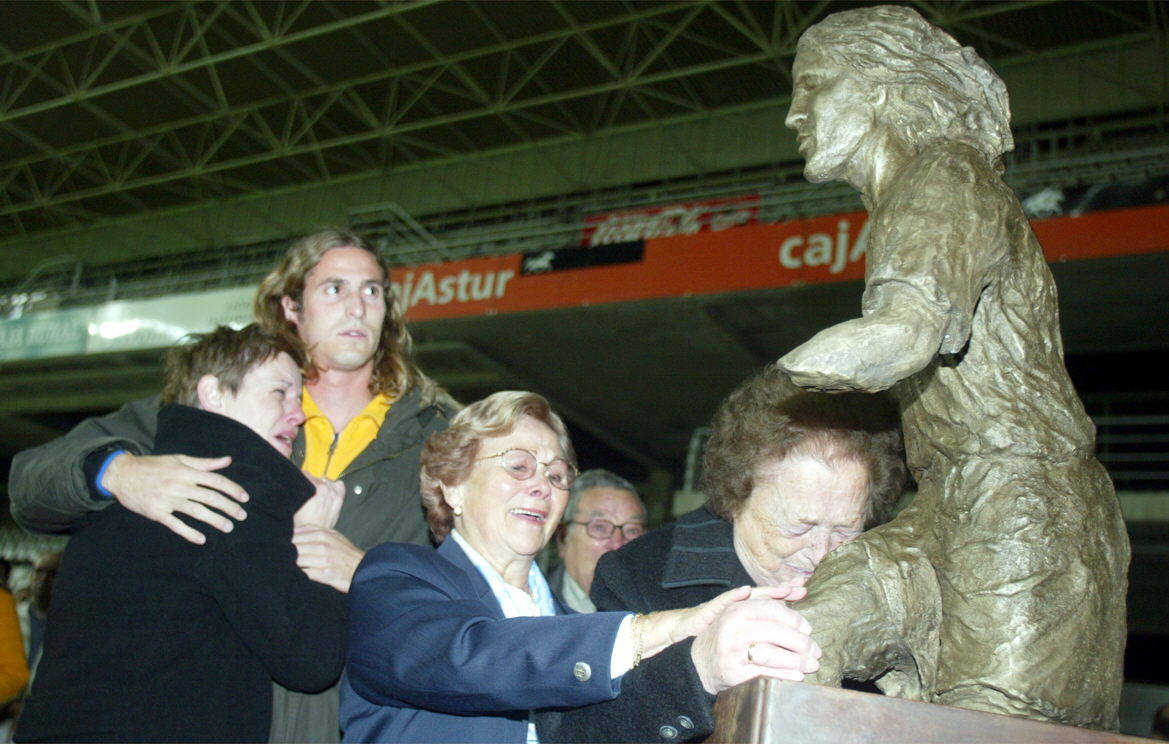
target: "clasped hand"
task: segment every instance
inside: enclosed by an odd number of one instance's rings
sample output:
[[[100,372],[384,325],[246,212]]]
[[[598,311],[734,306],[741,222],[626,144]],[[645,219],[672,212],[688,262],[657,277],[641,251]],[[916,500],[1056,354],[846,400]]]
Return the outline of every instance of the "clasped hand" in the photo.
[[[365,554],[334,528],[344,500],[345,490],[343,482],[308,476],[317,488],[316,492],[294,516],[293,543],[297,551],[297,564],[311,580],[330,586],[342,592],[347,592],[357,567]]]
[[[343,481],[320,478],[305,473],[306,477],[312,482],[316,489],[313,495],[298,509],[293,518],[294,527],[307,527],[312,526],[330,529],[336,525],[345,496],[345,489]]]

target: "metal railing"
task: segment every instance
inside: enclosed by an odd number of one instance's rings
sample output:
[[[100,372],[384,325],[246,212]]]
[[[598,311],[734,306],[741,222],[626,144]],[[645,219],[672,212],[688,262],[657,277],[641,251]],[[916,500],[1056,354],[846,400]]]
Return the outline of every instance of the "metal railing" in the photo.
[[[594,214],[750,194],[757,195],[758,220],[769,222],[861,209],[860,201],[853,189],[841,184],[814,185],[804,182],[801,162],[791,162],[622,187],[415,216],[395,204],[372,205],[351,210],[350,225],[372,238],[393,265],[408,265],[489,255],[548,250],[579,244],[586,217]],[[97,304],[115,299],[138,298],[257,283],[287,247],[286,239],[249,244],[215,247],[192,253],[93,267],[72,263],[70,271],[36,266],[24,281],[0,289],[0,317],[58,307]],[[1006,157],[1008,183],[1021,194],[1049,187],[1066,188],[1085,184],[1115,182],[1169,174],[1169,144],[1165,144],[1163,113],[1138,111],[1128,118],[1111,120],[1107,126],[1072,123],[1060,128],[1036,128],[1017,134],[1017,150]]]
[[[1097,428],[1097,455],[1108,470],[1118,491],[1169,491],[1169,391],[1092,394],[1084,396],[1084,403]]]

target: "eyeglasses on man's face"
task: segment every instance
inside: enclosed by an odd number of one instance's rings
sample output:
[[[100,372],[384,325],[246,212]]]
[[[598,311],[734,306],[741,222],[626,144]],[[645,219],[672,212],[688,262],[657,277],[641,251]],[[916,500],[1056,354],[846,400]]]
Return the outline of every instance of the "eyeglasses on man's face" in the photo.
[[[620,530],[625,539],[629,541],[636,539],[647,532],[645,522],[633,521],[620,524],[615,524],[611,521],[599,518],[595,518],[588,521],[573,521],[569,524],[583,525],[589,537],[598,540],[606,540],[612,537],[615,531]]]
[[[499,457],[501,467],[512,477],[520,481],[527,480],[537,473],[537,466],[543,465],[545,477],[553,487],[562,490],[567,490],[576,478],[578,473],[576,467],[562,458],[557,457],[546,463],[540,463],[533,452],[520,448],[512,448],[505,451],[477,458],[476,462]]]

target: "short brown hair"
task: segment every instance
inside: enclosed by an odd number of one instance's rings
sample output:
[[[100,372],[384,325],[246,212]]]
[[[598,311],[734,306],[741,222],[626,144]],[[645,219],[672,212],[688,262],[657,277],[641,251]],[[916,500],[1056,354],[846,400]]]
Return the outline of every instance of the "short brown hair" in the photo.
[[[421,486],[422,502],[432,534],[439,543],[448,535],[453,525],[453,514],[442,493],[442,485],[457,486],[468,478],[478,455],[482,439],[509,435],[522,416],[529,416],[547,425],[556,435],[565,459],[575,466],[576,458],[566,427],[544,397],[534,393],[522,391],[501,391],[467,406],[454,416],[446,430],[432,434],[425,443],[421,455]]]
[[[206,334],[192,334],[187,337],[192,342],[170,349],[164,358],[165,384],[162,396],[163,402],[198,407],[197,383],[205,375],[213,375],[226,390],[233,394],[238,391],[244,377],[249,371],[282,353],[286,353],[299,365],[303,365],[303,353],[299,345],[291,345],[284,338],[268,333],[254,323],[238,330],[223,325]]]
[[[865,521],[867,527],[887,520],[903,490],[907,473],[896,404],[885,394],[807,392],[794,385],[780,369],[772,365],[733,391],[718,409],[712,421],[712,433],[706,445],[703,463],[703,478],[709,510],[732,522],[753,490],[755,471],[764,462],[781,460],[797,451],[855,460],[865,466],[869,476]]]
[[[355,248],[366,251],[374,257],[383,275],[386,312],[373,362],[373,372],[370,383],[370,392],[399,397],[413,387],[419,387],[427,400],[433,399],[437,389],[415,364],[412,357],[413,341],[405,322],[404,313],[389,283],[389,266],[369,241],[352,231],[330,228],[307,235],[292,244],[279,265],[260,283],[254,303],[254,318],[267,332],[284,337],[288,343],[302,345],[295,325],[285,317],[282,300],[286,296],[299,306],[302,302],[306,276],[319,263],[326,252],[336,248]],[[316,371],[310,360],[304,371],[307,380],[315,379]]]

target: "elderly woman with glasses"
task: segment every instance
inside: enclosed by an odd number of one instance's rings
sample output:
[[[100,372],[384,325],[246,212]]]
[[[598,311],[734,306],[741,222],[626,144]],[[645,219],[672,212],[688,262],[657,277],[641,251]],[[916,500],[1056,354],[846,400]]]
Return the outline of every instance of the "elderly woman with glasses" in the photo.
[[[422,451],[422,499],[439,549],[388,543],[369,552],[357,571],[350,592],[350,631],[348,661],[340,712],[345,741],[440,742],[536,742],[536,732],[529,720],[532,710],[585,705],[617,697],[625,674],[667,647],[704,632],[726,607],[749,603],[758,608],[761,628],[776,644],[788,648],[795,663],[812,667],[819,652],[810,639],[806,622],[777,599],[802,596],[803,591],[732,589],[699,606],[645,615],[618,612],[574,615],[556,601],[534,560],[554,534],[577,472],[572,447],[563,423],[541,396],[523,392],[498,392],[456,414],[447,431],[432,435]]]
[[[696,604],[741,584],[802,588],[826,554],[857,537],[864,528],[884,521],[902,491],[906,475],[896,405],[884,395],[814,393],[800,390],[774,365],[743,384],[722,403],[714,418],[703,461],[707,504],[599,559],[590,593],[598,609],[653,612]],[[655,656],[624,681],[620,698],[566,712],[542,715],[536,724],[544,742],[593,742],[702,741],[714,731],[712,707],[715,694],[760,674],[752,667],[786,652],[758,634],[742,603],[728,608],[703,634]]]

